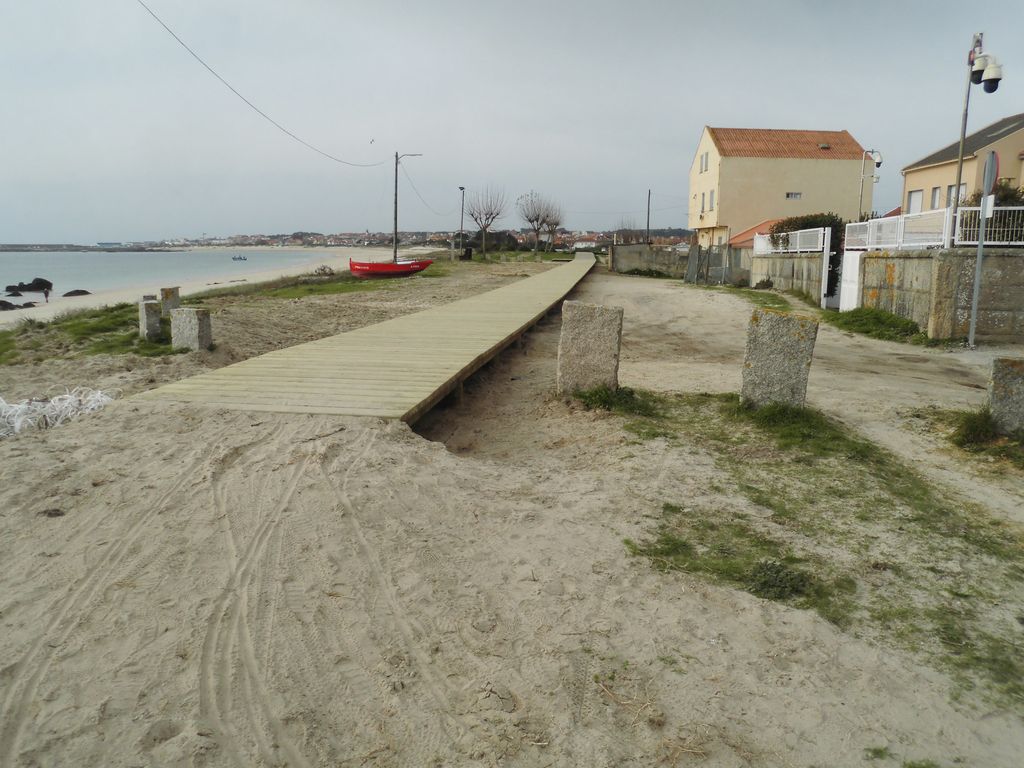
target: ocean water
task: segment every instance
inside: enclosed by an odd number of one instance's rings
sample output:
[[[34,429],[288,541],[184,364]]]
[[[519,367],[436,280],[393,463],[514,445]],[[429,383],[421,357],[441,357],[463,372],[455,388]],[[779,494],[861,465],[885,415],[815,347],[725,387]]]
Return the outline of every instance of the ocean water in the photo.
[[[183,283],[228,275],[243,277],[256,272],[286,268],[316,261],[319,252],[311,249],[293,250],[272,248],[240,251],[224,250],[156,252],[0,252],[0,288],[21,282],[30,283],[35,276],[50,280],[54,285],[54,295],[59,296],[70,290],[83,289],[92,293],[138,286],[152,286],[153,293],[162,285]],[[247,261],[232,261],[232,255],[246,255]],[[323,253],[325,262],[330,254]]]

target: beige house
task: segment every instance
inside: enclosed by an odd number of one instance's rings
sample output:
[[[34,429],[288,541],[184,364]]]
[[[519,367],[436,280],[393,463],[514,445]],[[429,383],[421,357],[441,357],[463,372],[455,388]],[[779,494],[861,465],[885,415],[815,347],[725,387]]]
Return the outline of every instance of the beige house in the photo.
[[[984,161],[990,151],[996,151],[999,158],[999,179],[1017,187],[1024,185],[1022,166],[1024,162],[1024,112],[1001,120],[965,138],[963,170],[960,191],[962,201],[981,189],[983,181]],[[950,207],[954,200],[959,144],[959,140],[902,169],[904,184],[902,201],[903,213],[913,213]]]
[[[873,164],[869,157],[864,165],[864,148],[846,131],[783,130],[704,127],[690,171],[689,228],[698,230],[698,242],[703,246],[728,243],[732,235],[766,220],[822,212],[832,212],[848,220],[857,220],[863,167],[866,174],[863,192],[863,210],[871,211]]]

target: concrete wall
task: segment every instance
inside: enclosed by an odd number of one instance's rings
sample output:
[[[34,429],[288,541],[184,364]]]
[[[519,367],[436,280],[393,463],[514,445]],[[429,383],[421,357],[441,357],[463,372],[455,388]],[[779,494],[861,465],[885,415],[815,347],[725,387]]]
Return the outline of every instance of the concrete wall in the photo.
[[[683,278],[686,274],[688,255],[688,250],[678,250],[665,246],[650,246],[642,245],[615,245],[610,249],[611,269],[616,272],[625,273],[634,270],[655,270],[674,277]]]
[[[861,260],[861,305],[885,310],[913,320],[926,330],[929,338],[962,338],[968,335],[976,251],[972,249],[865,253]],[[990,342],[1024,343],[1024,250],[991,248],[985,251],[978,317],[977,339]]]
[[[932,299],[932,272],[933,252],[927,251],[866,252],[861,260],[860,268],[861,272],[860,279],[862,306],[877,308],[913,320],[923,329],[927,328],[931,311]]]
[[[754,255],[752,259],[750,284],[754,285],[766,278],[771,278],[775,289],[804,291],[816,299],[820,297],[822,288],[823,256],[820,252],[813,254],[788,254]]]

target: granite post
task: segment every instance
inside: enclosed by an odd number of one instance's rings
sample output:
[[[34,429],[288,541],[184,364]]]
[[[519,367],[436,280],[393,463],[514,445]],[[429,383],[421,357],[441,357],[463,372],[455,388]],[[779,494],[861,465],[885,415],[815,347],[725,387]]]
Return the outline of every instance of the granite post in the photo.
[[[150,341],[157,341],[161,334],[161,304],[155,300],[149,300],[145,299],[139,303],[139,334],[140,338]]]
[[[160,293],[163,315],[170,316],[172,312],[180,306],[180,291],[179,287],[160,288]]]
[[[614,391],[618,386],[618,371],[623,315],[623,308],[587,304],[575,301],[565,301],[562,305],[562,325],[558,350],[557,373],[557,392],[561,395],[571,395],[575,392],[587,390],[603,385]]]
[[[742,376],[741,402],[758,406],[774,403],[802,407],[805,403],[807,384],[819,324],[811,318],[764,309],[755,309],[749,322]]]
[[[1010,435],[1016,433],[1024,433],[1024,357],[1011,358],[1005,357],[993,359],[990,381],[988,387],[989,407],[997,429],[1001,434]]]
[[[186,348],[195,351],[211,349],[212,345],[212,331],[210,313],[209,309],[192,308],[175,308],[171,314],[171,328],[172,346],[177,349]]]

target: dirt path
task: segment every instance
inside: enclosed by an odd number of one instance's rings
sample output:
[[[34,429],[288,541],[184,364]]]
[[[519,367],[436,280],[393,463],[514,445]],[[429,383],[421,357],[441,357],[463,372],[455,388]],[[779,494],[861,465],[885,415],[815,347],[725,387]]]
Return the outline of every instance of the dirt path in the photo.
[[[999,354],[1024,355],[1021,348],[945,351],[871,339],[842,332],[822,323],[815,350],[808,389],[808,401],[904,458],[935,482],[1010,519],[1024,523],[1024,475],[1003,466],[993,467],[984,459],[966,457],[935,437],[912,412],[919,408],[974,409],[987,402],[985,389],[992,358]],[[747,322],[752,308],[743,298],[689,287],[676,282],[594,274],[578,292],[580,300],[625,307],[621,378],[628,385],[666,391],[739,392]]]
[[[62,428],[0,442],[0,765],[363,766],[862,766],[866,748],[885,746],[902,759],[963,760],[969,765],[1015,766],[1024,748],[1024,731],[1016,714],[950,702],[951,680],[912,657],[843,633],[815,615],[682,574],[663,574],[625,553],[622,539],[639,535],[665,499],[724,508],[748,503],[716,488],[727,479],[700,445],[669,450],[664,441],[630,441],[610,416],[581,412],[551,397],[558,324],[550,321],[532,334],[524,352],[510,352],[472,381],[463,404],[435,413],[414,431],[369,420],[236,413],[125,400]],[[581,298],[617,298],[627,306],[626,382],[653,387],[728,389],[735,375],[726,345],[695,331],[725,327],[733,300],[655,282],[594,276],[584,283]]]

